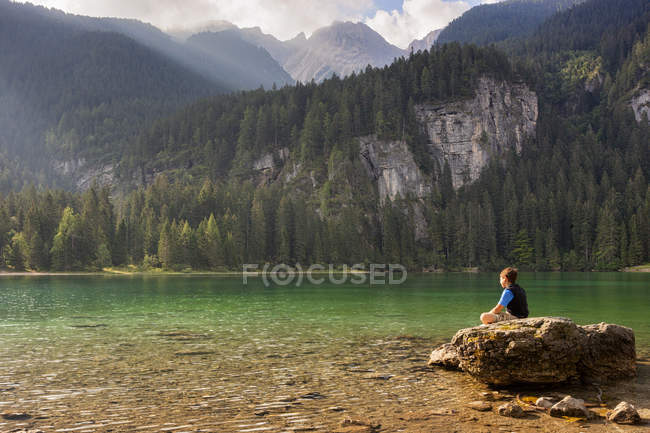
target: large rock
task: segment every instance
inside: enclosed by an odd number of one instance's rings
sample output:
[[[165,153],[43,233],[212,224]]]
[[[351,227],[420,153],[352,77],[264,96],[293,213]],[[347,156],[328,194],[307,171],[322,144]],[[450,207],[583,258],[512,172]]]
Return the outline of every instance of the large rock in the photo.
[[[543,384],[557,383],[580,379],[591,382],[602,382],[633,377],[635,373],[635,361],[634,334],[632,330],[618,325],[605,324],[578,326],[569,319],[554,317],[539,317],[502,322],[459,330],[449,343],[433,351],[429,364],[460,369],[486,383],[498,385],[507,385],[520,383]]]
[[[579,368],[585,380],[598,381],[602,378],[606,377],[612,380],[625,379],[636,376],[636,368],[635,337],[631,329],[617,325],[602,323],[589,325],[581,327],[586,333]]]

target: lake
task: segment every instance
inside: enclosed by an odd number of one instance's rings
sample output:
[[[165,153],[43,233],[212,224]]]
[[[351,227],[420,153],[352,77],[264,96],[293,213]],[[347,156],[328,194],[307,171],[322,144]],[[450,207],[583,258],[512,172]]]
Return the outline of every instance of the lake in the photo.
[[[310,284],[265,287],[260,278],[250,278],[245,286],[241,277],[194,276],[1,276],[0,287],[0,412],[27,412],[31,419],[0,421],[0,429],[26,426],[59,431],[266,431],[297,430],[296,426],[319,431],[331,430],[330,419],[340,422],[339,412],[361,411],[366,417],[402,408],[453,402],[459,383],[467,381],[461,374],[432,373],[424,368],[432,346],[448,340],[458,328],[477,325],[479,314],[493,307],[501,294],[497,273],[485,274],[442,274],[412,275],[401,285]],[[518,281],[527,291],[531,316],[551,315],[569,317],[579,324],[610,322],[634,328],[639,356],[650,354],[650,275],[638,273],[522,273]]]

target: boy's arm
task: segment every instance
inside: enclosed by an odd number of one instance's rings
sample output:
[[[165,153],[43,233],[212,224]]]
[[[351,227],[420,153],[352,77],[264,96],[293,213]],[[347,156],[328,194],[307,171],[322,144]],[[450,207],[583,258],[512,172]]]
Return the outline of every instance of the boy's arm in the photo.
[[[503,292],[501,297],[499,301],[495,307],[491,310],[490,309],[490,313],[495,314],[497,314],[506,308],[506,307],[514,297],[514,295],[510,290],[506,289]]]
[[[498,304],[491,310],[490,309],[490,313],[494,314],[498,314],[500,312],[506,307],[502,306],[504,305]]]

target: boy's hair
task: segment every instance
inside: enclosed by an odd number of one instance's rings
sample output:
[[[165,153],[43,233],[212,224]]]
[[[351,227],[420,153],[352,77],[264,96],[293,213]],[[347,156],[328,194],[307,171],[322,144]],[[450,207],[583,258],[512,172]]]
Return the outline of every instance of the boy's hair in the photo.
[[[516,281],[518,273],[517,269],[512,267],[508,267],[504,269],[500,272],[500,277],[503,277],[511,283],[514,284]]]

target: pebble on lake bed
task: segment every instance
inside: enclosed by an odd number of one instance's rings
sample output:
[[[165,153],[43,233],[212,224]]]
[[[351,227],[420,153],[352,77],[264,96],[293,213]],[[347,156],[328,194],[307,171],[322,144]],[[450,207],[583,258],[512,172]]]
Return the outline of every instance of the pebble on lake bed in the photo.
[[[522,408],[517,404],[512,402],[508,402],[498,407],[497,411],[499,415],[507,417],[518,418],[522,418],[526,416]]]
[[[540,397],[535,401],[535,405],[538,407],[545,409],[549,409],[555,404],[553,400],[549,397]]]

